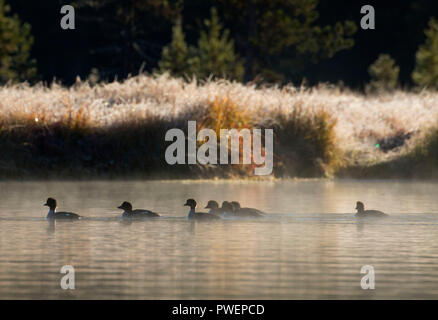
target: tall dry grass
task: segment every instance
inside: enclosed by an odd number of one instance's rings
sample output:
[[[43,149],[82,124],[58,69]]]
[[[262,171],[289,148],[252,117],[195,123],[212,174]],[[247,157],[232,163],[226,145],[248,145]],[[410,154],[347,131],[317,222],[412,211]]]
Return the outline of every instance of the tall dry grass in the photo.
[[[425,136],[438,124],[438,93],[430,92],[414,93],[399,91],[387,95],[369,96],[328,86],[310,88],[282,87],[254,87],[226,81],[211,81],[200,84],[194,80],[188,83],[165,75],[155,77],[142,75],[125,81],[93,86],[80,82],[69,88],[54,84],[48,87],[41,85],[31,87],[25,84],[0,87],[0,169],[0,176],[50,175],[51,173],[76,176],[78,171],[87,173],[123,174],[134,172],[167,174],[171,177],[191,175],[195,169],[202,175],[204,171],[187,166],[179,169],[169,167],[164,163],[165,133],[168,128],[185,128],[187,119],[198,120],[198,127],[208,127],[213,129],[254,127],[275,128],[275,169],[278,176],[319,176],[330,175],[349,167],[367,167],[390,162],[413,153]],[[210,173],[217,176],[217,167]]]

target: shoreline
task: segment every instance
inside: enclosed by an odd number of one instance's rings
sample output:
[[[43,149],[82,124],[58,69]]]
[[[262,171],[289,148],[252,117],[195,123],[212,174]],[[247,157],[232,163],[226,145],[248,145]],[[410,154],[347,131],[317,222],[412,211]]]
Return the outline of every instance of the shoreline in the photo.
[[[292,177],[282,178],[276,178],[274,177],[262,179],[242,178],[232,178],[228,179],[220,178],[192,178],[173,178],[151,177],[140,177],[136,175],[121,177],[123,176],[115,176],[111,177],[107,176],[87,176],[73,178],[71,177],[46,178],[36,177],[23,177],[0,178],[0,183],[16,182],[20,183],[35,182],[115,182],[119,181],[122,182],[151,182],[174,183],[174,182],[196,184],[208,183],[223,184],[246,184],[269,183],[275,183],[318,182],[322,181],[329,182],[347,181],[376,182],[423,182],[428,182],[433,183],[438,182],[438,177],[432,177],[428,178],[415,176],[415,177],[400,177],[395,176],[389,177],[378,177],[374,176],[362,177],[343,176],[329,177],[305,178]]]
[[[49,87],[41,85],[31,86],[24,84],[0,87],[0,179],[69,179],[98,178],[111,179],[123,177],[154,179],[219,178],[236,179],[251,179],[255,166],[235,165],[168,165],[164,159],[166,150],[172,142],[165,140],[166,132],[175,128],[188,136],[188,121],[196,120],[196,130],[209,129],[219,137],[221,129],[273,129],[273,177],[278,178],[399,178],[410,179],[415,178],[438,179],[438,92],[420,92],[396,91],[392,94],[368,95],[323,85],[311,88],[285,86],[281,88],[248,86],[228,81],[188,82],[165,75],[159,77],[140,75],[121,82],[104,83],[92,87],[84,81],[68,88],[53,84]]]

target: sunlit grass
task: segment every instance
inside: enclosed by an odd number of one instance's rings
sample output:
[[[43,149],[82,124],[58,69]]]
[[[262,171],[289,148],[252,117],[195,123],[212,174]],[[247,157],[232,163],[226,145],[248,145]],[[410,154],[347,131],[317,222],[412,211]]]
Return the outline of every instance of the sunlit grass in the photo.
[[[282,87],[254,87],[226,81],[210,81],[200,84],[194,80],[188,83],[165,75],[156,77],[142,75],[125,81],[93,86],[79,82],[70,88],[54,84],[48,87],[41,85],[31,87],[25,84],[0,87],[0,176],[45,176],[56,175],[77,177],[77,173],[104,175],[155,174],[166,178],[179,177],[219,177],[244,176],[253,171],[241,166],[225,168],[214,167],[206,170],[196,166],[169,167],[164,161],[165,133],[170,128],[186,128],[187,120],[197,120],[198,129],[211,128],[218,133],[221,128],[236,129],[260,127],[274,129],[274,172],[276,176],[330,176],[348,168],[369,168],[397,162],[401,159],[437,159],[431,136],[438,120],[438,92],[415,93],[398,91],[388,94],[369,96],[328,86],[310,88]],[[391,147],[391,140],[409,136],[398,147]]]

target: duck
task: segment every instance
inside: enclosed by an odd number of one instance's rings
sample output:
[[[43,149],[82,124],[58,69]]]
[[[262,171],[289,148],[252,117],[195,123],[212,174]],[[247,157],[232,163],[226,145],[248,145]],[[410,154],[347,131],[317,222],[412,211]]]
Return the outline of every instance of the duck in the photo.
[[[216,220],[221,219],[219,216],[211,213],[201,212],[197,212],[195,211],[197,204],[197,202],[193,199],[187,199],[186,204],[185,202],[184,206],[189,206],[190,210],[188,215],[188,219],[193,220],[191,219],[202,220]]]
[[[66,219],[75,220],[80,218],[81,216],[75,213],[69,212],[56,212],[57,204],[57,203],[56,199],[49,197],[44,205],[49,207],[49,211],[47,216],[46,219]]]
[[[143,218],[150,217],[148,218],[157,217],[161,216],[157,213],[147,210],[141,209],[137,209],[133,210],[132,208],[132,204],[130,202],[124,201],[121,205],[116,208],[124,210],[123,214],[122,215],[123,218]]]
[[[219,206],[218,202],[214,200],[210,200],[205,208],[206,209],[210,209],[209,212],[209,213],[218,215],[222,215],[224,213],[223,208],[219,208]]]
[[[357,201],[355,210],[356,209],[357,210],[356,217],[382,217],[389,216],[381,211],[373,210],[365,210],[364,204],[362,202],[358,201]]]
[[[239,216],[246,217],[260,217],[264,216],[264,212],[260,210],[254,208],[250,208],[244,207],[243,209],[238,201],[232,201],[230,203],[233,208],[233,210],[234,214]]]
[[[233,206],[230,202],[226,201],[223,201],[222,206],[223,217],[224,216],[233,216],[235,215],[235,211]]]

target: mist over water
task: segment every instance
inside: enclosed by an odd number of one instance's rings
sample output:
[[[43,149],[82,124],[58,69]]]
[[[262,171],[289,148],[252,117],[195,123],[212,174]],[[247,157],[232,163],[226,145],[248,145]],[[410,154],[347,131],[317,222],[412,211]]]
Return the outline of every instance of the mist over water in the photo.
[[[212,181],[150,181],[38,182],[0,182],[0,298],[71,299],[356,299],[438,298],[438,212],[437,203],[438,185],[432,182],[325,180],[270,182]],[[196,198],[200,212],[209,200],[239,200],[243,206],[254,207],[270,213],[265,219],[231,219],[207,222],[191,222],[186,219],[188,208],[183,206],[187,198]],[[123,221],[118,218],[122,212],[115,208],[127,199],[135,208],[149,209],[162,214],[161,218],[144,221]],[[54,225],[45,220],[47,208],[43,206],[48,196],[58,199],[59,210],[73,211],[86,217],[79,221],[57,221]],[[366,208],[382,210],[391,216],[386,219],[357,220],[354,216],[355,202],[359,200],[365,203]],[[60,270],[65,264],[75,267],[76,290],[62,290]],[[363,290],[360,285],[362,265],[372,265],[375,270],[375,290]]]

